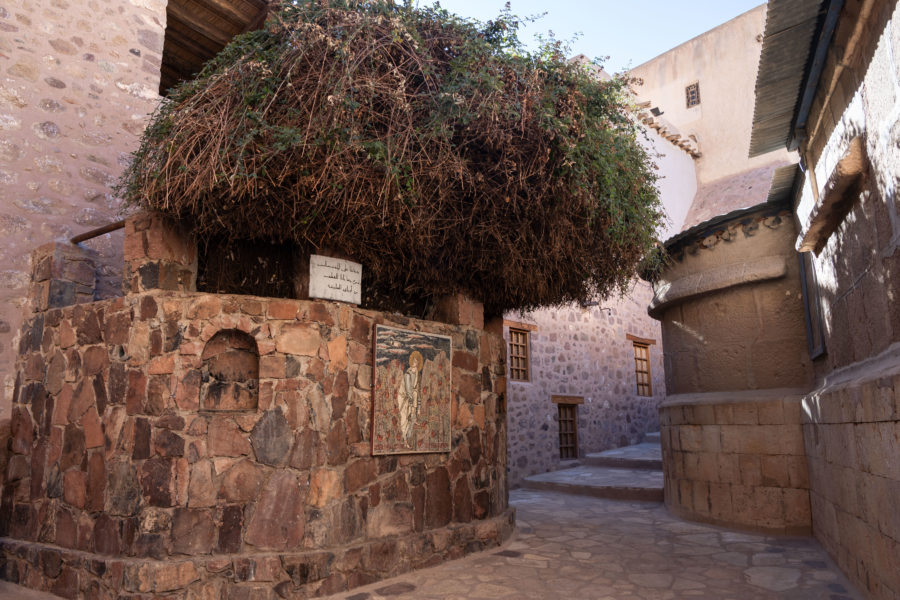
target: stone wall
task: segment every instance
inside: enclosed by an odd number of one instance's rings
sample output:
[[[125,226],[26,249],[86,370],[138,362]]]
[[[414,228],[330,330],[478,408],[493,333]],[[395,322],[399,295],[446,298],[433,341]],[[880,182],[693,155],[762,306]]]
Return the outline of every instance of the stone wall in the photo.
[[[728,526],[786,534],[808,533],[811,529],[808,481],[800,417],[800,400],[812,382],[812,371],[806,343],[799,263],[793,244],[796,231],[786,205],[768,202],[724,215],[696,227],[666,244],[671,258],[656,283],[649,314],[661,319],[668,396],[660,411],[662,453],[667,507],[681,517]]]
[[[0,195],[0,235],[5,240],[0,250],[0,421],[9,419],[15,358],[13,339],[19,329],[28,282],[30,249],[52,240],[59,240],[115,220],[119,206],[111,188],[136,145],[148,114],[156,107],[166,13],[164,0],[8,0],[0,6]],[[121,233],[85,243],[99,252],[101,282],[116,280],[116,269],[121,269]],[[115,287],[100,285],[97,296],[105,297],[119,293]]]
[[[896,345],[879,357],[839,374],[834,380],[803,400],[803,427],[811,487],[812,518],[817,538],[845,572],[874,598],[897,598],[900,593],[900,572],[897,568],[897,558],[900,554],[900,511],[896,505],[900,495],[900,366],[900,345]]]
[[[508,381],[509,441],[509,474],[511,487],[527,476],[560,468],[558,409],[552,401],[552,395],[581,396],[585,402],[577,407],[578,456],[640,442],[644,433],[658,430],[658,407],[666,395],[658,323],[647,317],[646,308],[652,293],[648,284],[639,282],[628,297],[604,302],[600,306],[582,308],[577,306],[532,312],[525,315],[507,315],[507,321],[528,323],[537,328],[530,334],[531,380],[527,382]],[[626,338],[627,334],[658,341],[650,347],[653,397],[643,397],[636,394],[633,343]],[[503,329],[508,343],[510,334],[508,325]]]
[[[804,312],[797,255],[793,248],[795,230],[787,207],[764,203],[744,213],[734,213],[732,218],[700,226],[692,235],[668,248],[673,257],[656,286],[656,294],[651,304],[651,314],[661,319],[665,354],[666,387],[669,394],[777,388],[808,387],[812,381],[812,369],[805,337]]]
[[[800,149],[811,166],[796,210],[801,239],[818,245],[821,251],[810,255],[819,285],[825,353],[814,362],[819,381],[816,391],[804,398],[804,434],[809,463],[814,534],[850,578],[872,598],[897,598],[900,594],[896,557],[900,551],[900,525],[896,503],[900,496],[898,374],[900,334],[900,213],[897,175],[900,171],[900,61],[900,6],[895,0],[845,3],[809,115],[809,138]],[[862,175],[846,186],[842,163],[860,144]]]
[[[768,390],[764,392],[738,392],[671,396],[660,409],[666,506],[676,515],[726,526],[794,535],[811,533],[810,501],[807,465],[800,416],[801,393],[785,390]]]
[[[151,259],[191,259],[176,235],[159,243],[153,219],[129,221],[126,233],[127,270],[141,280],[128,296],[61,308],[51,304],[28,319],[21,334],[12,419],[11,456],[6,471],[0,513],[0,577],[66,597],[171,598],[300,598],[335,592],[496,545],[512,532],[513,522],[506,486],[506,427],[502,397],[504,344],[499,334],[466,324],[452,325],[376,313],[340,303],[216,295],[177,290],[144,289],[139,266]],[[371,456],[372,335],[375,323],[452,336],[452,452],[444,454]],[[52,269],[64,281],[71,270]]]

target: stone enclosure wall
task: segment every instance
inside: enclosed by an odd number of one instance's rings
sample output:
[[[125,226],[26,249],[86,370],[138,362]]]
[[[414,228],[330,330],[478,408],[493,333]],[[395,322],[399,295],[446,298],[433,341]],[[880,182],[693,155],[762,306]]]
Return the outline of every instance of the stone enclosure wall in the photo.
[[[23,327],[12,417],[12,451],[2,496],[0,577],[66,597],[111,598],[300,598],[335,592],[495,545],[511,533],[514,518],[507,499],[505,414],[499,394],[504,378],[502,337],[480,328],[407,319],[335,303],[141,289],[124,297],[59,308],[41,305]],[[375,323],[452,336],[452,452],[446,453],[371,457],[372,334]],[[177,241],[155,245],[154,224],[130,222],[127,233],[128,272],[138,273],[148,257],[192,258]],[[56,269],[59,280],[69,271]]]
[[[665,494],[667,507],[676,515],[726,526],[793,535],[808,535],[811,531],[809,483],[800,414],[801,396],[782,390],[763,392],[737,392],[724,396],[720,394],[677,395],[660,408],[661,438],[664,450]]]
[[[628,297],[601,303],[602,307],[572,307],[535,311],[526,315],[507,315],[508,321],[528,323],[536,328],[530,335],[530,382],[508,381],[509,439],[509,482],[514,487],[526,476],[560,468],[558,409],[552,401],[552,395],[579,396],[585,400],[577,409],[578,456],[640,442],[644,433],[659,429],[658,408],[666,393],[660,343],[650,346],[653,396],[637,396],[636,389],[633,343],[626,338],[627,334],[660,341],[659,324],[647,317],[646,308],[651,296],[650,285],[640,282]],[[503,329],[508,344],[510,330],[508,325]]]

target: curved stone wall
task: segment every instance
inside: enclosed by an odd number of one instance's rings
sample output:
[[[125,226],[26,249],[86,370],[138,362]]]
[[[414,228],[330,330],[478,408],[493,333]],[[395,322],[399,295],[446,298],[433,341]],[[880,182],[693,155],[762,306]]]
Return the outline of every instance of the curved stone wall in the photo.
[[[655,287],[655,296],[650,306],[651,315],[662,321],[667,393],[674,394],[736,390],[803,387],[811,384],[811,365],[806,343],[803,302],[799,276],[799,261],[793,246],[796,233],[789,212],[783,208],[764,204],[709,226],[697,226],[696,231],[670,248],[674,258]]]
[[[506,485],[506,429],[501,397],[504,370],[502,337],[474,327],[408,319],[332,302],[284,300],[155,290],[100,302],[43,310],[26,321],[21,344],[12,421],[12,453],[5,476],[0,523],[0,577],[67,597],[176,598],[274,597],[306,597],[339,591],[498,544],[513,531]],[[371,456],[372,333],[375,322],[452,337],[452,449],[450,453]]]
[[[673,258],[656,286],[650,314],[661,320],[668,398],[659,410],[665,482],[665,502],[670,510],[681,517],[735,527],[783,533],[808,533],[811,527],[809,487],[800,416],[800,400],[813,379],[807,346],[798,259],[793,247],[795,231],[788,208],[767,203],[718,218],[689,230],[666,245]]]
[[[677,516],[726,526],[791,534],[809,534],[811,530],[809,483],[800,416],[802,393],[795,390],[770,390],[762,392],[737,392],[726,395],[718,393],[670,396],[660,410],[666,505]]]

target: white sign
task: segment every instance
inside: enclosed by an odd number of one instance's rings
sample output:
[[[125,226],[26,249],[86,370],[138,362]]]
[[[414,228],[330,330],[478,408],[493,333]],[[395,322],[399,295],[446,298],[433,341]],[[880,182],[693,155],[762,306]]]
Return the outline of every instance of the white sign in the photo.
[[[336,258],[317,255],[310,255],[310,273],[309,294],[310,298],[317,298],[341,301],[359,305],[361,301],[362,264]]]

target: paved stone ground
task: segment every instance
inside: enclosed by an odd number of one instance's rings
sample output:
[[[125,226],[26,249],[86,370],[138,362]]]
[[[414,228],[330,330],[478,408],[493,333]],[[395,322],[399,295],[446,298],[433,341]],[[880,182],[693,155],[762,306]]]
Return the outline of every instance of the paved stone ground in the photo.
[[[0,581],[0,600],[59,600],[59,597],[47,593],[35,591],[10,583],[4,581]]]
[[[330,597],[334,600],[374,600],[384,598],[403,600],[549,599],[586,600],[774,600],[857,600],[862,599],[814,539],[777,537],[735,532],[672,518],[661,503],[616,501],[546,491],[518,490],[511,493],[511,501],[518,509],[519,534],[504,547]]]
[[[586,454],[585,461],[588,464],[592,464],[597,459],[618,459],[624,461],[632,461],[636,463],[646,463],[659,464],[659,469],[661,469],[662,456],[660,443],[657,441],[653,442],[646,442],[634,445],[616,448],[597,453]]]
[[[519,534],[503,547],[336,595],[331,600],[376,600],[385,598],[404,600],[555,599],[580,600],[862,600],[859,595],[813,538],[775,537],[742,533],[676,519],[660,503],[607,500],[548,491],[514,490],[510,500],[518,509]],[[0,582],[0,600],[48,600],[56,597]]]
[[[664,476],[661,470],[619,468],[584,465],[531,476],[524,479],[523,484],[524,488],[596,496],[594,497],[628,500],[663,501]]]

